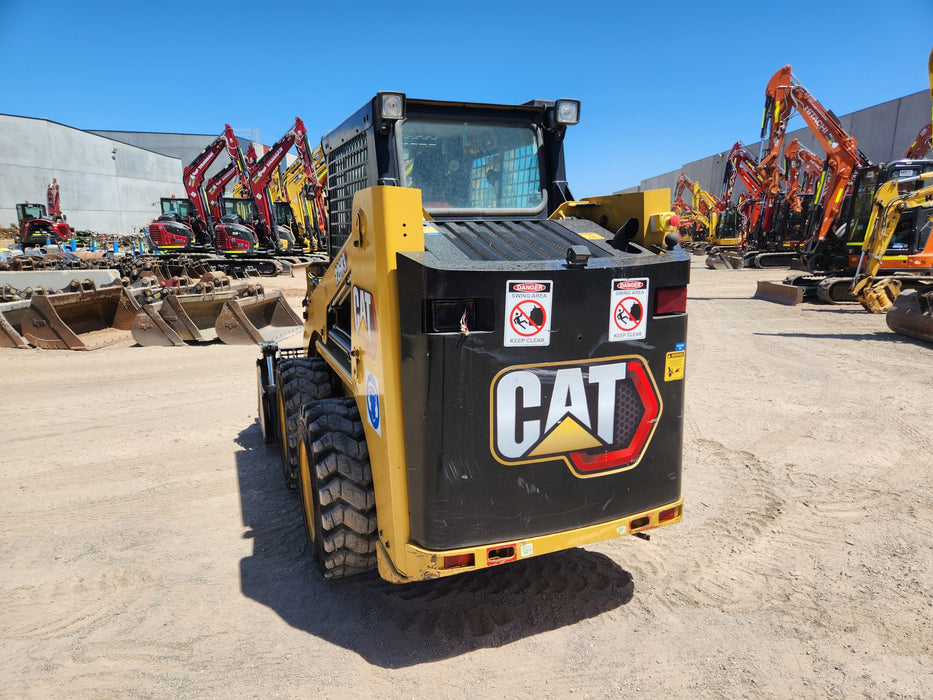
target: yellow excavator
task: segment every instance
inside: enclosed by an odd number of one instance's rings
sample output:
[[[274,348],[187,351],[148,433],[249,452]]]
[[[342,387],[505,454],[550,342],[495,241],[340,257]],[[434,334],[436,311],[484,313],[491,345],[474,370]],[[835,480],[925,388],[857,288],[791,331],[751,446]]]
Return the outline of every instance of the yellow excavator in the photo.
[[[897,189],[918,180],[933,180],[933,172],[926,172],[916,177],[890,181],[883,184],[877,194],[856,276],[852,285],[852,293],[869,312],[886,314],[886,324],[896,332],[933,343],[933,276],[928,284],[901,293],[902,281],[896,277],[888,277],[876,282],[875,276],[881,264],[882,256],[890,243],[896,236],[903,212],[916,212],[917,217],[926,217],[925,223],[918,221],[913,228],[927,237],[924,258],[933,258],[933,238],[930,234],[933,227],[933,184],[909,192],[899,193]]]

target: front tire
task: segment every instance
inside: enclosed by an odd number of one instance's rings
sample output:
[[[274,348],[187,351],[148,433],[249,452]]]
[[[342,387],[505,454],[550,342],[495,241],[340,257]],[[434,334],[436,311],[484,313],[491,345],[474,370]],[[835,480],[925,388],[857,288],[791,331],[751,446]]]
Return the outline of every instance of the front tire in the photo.
[[[298,489],[298,424],[301,407],[308,402],[328,398],[332,395],[331,384],[326,365],[321,358],[299,357],[280,360],[276,369],[276,411],[278,419],[278,434],[283,475],[287,488],[293,491]]]
[[[373,480],[364,431],[355,400],[349,396],[311,402],[303,407],[299,421],[298,469],[302,510],[307,534],[314,557],[325,579],[339,579],[363,573],[376,568],[376,548],[377,526]]]

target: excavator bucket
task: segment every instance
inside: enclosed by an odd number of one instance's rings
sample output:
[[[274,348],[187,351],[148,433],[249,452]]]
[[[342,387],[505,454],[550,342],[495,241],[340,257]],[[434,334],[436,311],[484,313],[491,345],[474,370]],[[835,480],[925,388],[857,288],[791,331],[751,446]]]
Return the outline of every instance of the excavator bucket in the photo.
[[[859,300],[863,307],[868,311],[875,314],[885,313],[890,309],[901,292],[902,284],[900,280],[890,278],[886,278],[878,281],[870,287],[864,290]]]
[[[926,291],[908,290],[899,295],[893,305],[886,314],[886,321],[889,328],[898,333],[933,343],[933,289]]]
[[[277,289],[252,297],[243,297],[226,302],[215,324],[217,335],[225,344],[261,344],[268,341],[278,341],[302,329],[302,321]]]
[[[43,349],[93,350],[130,339],[132,322],[140,308],[135,300],[123,287],[119,286],[50,295],[33,295],[28,309],[22,321],[23,335],[30,344]]]
[[[141,346],[180,346],[190,343],[212,342],[218,338],[215,325],[224,305],[235,298],[236,293],[230,289],[220,293],[188,294],[169,294],[162,299],[153,303],[144,305],[132,323],[132,336]]]
[[[711,269],[741,269],[744,265],[744,256],[740,252],[733,250],[715,250],[710,252],[705,261],[706,266]]]
[[[782,283],[763,281],[757,281],[757,288],[754,298],[762,299],[785,305],[797,305],[803,300],[804,292],[803,288],[797,285]]]

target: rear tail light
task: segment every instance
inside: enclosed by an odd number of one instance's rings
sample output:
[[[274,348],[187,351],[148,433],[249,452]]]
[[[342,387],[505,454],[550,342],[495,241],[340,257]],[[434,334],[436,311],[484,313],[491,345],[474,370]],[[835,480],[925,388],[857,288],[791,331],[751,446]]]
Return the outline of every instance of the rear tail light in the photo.
[[[680,286],[678,287],[669,287],[657,289],[655,293],[655,315],[686,313],[687,291],[687,286]]]
[[[464,554],[445,556],[443,560],[443,569],[449,569],[467,567],[472,567],[475,563],[475,555],[471,553]]]

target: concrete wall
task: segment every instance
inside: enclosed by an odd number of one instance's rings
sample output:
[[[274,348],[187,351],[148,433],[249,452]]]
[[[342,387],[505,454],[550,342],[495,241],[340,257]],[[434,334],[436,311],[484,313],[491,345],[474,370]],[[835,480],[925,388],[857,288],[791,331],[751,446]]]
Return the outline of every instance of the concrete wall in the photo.
[[[62,209],[72,228],[110,234],[136,232],[159,213],[159,198],[183,191],[181,180],[182,167],[180,160],[46,120],[0,114],[0,225],[16,224],[15,204],[28,201],[45,204],[47,187],[53,177],[58,179]]]
[[[931,106],[928,92],[921,91],[917,93],[838,117],[845,130],[856,139],[861,150],[874,162],[885,162],[902,158],[905,151],[913,141],[921,127],[931,120]],[[684,165],[680,169],[643,179],[638,187],[623,191],[669,188],[673,191],[680,172],[684,172],[704,189],[716,196],[720,194],[726,159],[734,143],[722,144],[723,151]],[[797,137],[801,144],[821,157],[825,154],[808,127],[787,133],[785,144]],[[742,139],[748,151],[757,157],[759,145],[758,134],[746,140]],[[733,200],[745,190],[737,179],[733,193]]]

